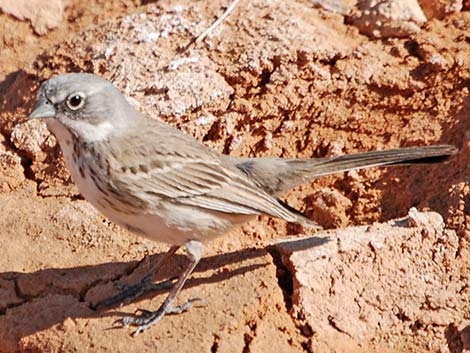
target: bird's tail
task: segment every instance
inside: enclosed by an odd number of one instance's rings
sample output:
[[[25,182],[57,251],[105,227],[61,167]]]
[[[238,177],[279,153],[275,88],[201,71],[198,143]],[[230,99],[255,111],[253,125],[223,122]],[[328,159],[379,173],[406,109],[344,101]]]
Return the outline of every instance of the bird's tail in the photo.
[[[325,158],[299,159],[264,158],[254,158],[238,160],[236,167],[245,173],[262,188],[272,195],[279,194],[295,186],[318,177],[336,173],[359,169],[381,166],[394,165],[426,164],[444,162],[458,150],[452,145],[433,145],[435,146],[412,147],[381,151],[365,152]]]
[[[299,160],[291,160],[289,163],[295,168],[299,168],[308,174],[307,178],[313,178],[325,175],[358,169],[390,165],[402,165],[439,163],[448,160],[450,156],[456,153],[456,147],[449,145],[433,145],[435,146],[413,147],[381,151],[375,151],[351,154],[321,159]]]

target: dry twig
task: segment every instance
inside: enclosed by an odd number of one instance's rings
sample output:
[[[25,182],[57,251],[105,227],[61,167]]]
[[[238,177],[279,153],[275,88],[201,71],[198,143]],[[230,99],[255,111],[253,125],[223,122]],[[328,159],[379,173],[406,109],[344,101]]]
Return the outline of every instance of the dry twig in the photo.
[[[205,37],[219,25],[223,22],[223,21],[233,10],[239,2],[241,0],[234,0],[223,14],[207,29],[194,40],[194,43],[198,43],[202,41]]]

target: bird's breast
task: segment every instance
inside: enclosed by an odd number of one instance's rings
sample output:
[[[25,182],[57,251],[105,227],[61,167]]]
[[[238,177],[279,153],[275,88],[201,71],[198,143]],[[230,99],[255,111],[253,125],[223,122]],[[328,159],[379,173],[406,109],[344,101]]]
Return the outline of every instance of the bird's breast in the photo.
[[[242,219],[219,212],[181,204],[171,200],[147,200],[143,203],[135,199],[138,192],[122,192],[110,184],[109,166],[105,154],[106,148],[94,149],[82,143],[64,127],[55,126],[52,130],[60,145],[66,165],[82,196],[110,220],[134,233],[144,236],[152,240],[168,243],[174,245],[181,245],[190,240],[207,241],[221,235],[234,225],[243,222],[246,217]],[[129,194],[132,194],[134,198],[130,198]]]

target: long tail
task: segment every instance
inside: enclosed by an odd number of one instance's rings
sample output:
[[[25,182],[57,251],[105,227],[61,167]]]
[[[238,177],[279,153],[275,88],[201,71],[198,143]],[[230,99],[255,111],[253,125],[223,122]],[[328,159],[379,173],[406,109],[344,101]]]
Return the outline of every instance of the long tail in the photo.
[[[403,148],[391,150],[366,152],[346,155],[315,160],[316,159],[306,160],[291,160],[292,165],[304,163],[304,172],[311,178],[357,169],[367,168],[380,166],[393,165],[427,164],[444,162],[450,158],[457,151],[455,147],[450,145],[436,145],[432,146],[416,147]],[[300,169],[303,169],[299,164]]]
[[[392,150],[365,152],[325,158],[301,159],[261,158],[253,158],[233,160],[236,167],[247,175],[267,192],[273,195],[279,194],[295,186],[318,177],[351,170],[381,166],[440,163],[447,160],[458,151],[453,145],[435,145],[431,146],[402,148]]]

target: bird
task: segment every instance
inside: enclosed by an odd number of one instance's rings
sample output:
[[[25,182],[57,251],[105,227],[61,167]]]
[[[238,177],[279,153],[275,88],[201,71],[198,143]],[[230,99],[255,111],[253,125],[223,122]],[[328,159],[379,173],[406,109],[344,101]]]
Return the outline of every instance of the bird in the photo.
[[[230,229],[258,215],[266,215],[314,228],[321,228],[307,217],[278,198],[284,192],[300,184],[325,175],[358,169],[389,165],[443,162],[457,152],[453,145],[438,145],[365,152],[332,157],[304,159],[292,158],[252,158],[236,157],[216,152],[190,136],[169,125],[136,110],[110,81],[90,73],[64,73],[43,81],[38,91],[36,105],[28,118],[44,120],[60,146],[67,167],[82,196],[110,220],[136,234],[158,242],[166,243],[171,247],[152,267],[153,271],[135,285],[123,287],[120,293],[99,303],[105,306],[115,302],[134,299],[158,285],[152,282],[153,275],[181,246],[186,249],[189,262],[174,282],[161,284],[166,288],[171,288],[166,298],[156,311],[142,310],[116,321],[120,326],[135,326],[134,334],[138,334],[151,327],[169,313],[180,313],[189,309],[193,300],[178,306],[174,302],[189,276],[203,256],[205,243],[224,234]]]

